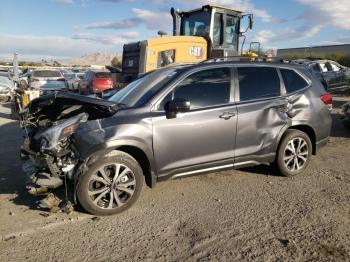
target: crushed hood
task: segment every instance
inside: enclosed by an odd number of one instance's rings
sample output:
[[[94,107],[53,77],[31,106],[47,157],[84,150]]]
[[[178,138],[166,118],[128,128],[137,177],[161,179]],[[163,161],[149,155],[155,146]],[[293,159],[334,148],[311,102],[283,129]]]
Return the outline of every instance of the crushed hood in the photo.
[[[32,118],[35,117],[43,117],[52,121],[55,121],[59,119],[71,117],[83,112],[88,114],[90,119],[94,119],[108,117],[113,115],[122,107],[118,104],[110,101],[68,93],[62,92],[57,92],[39,97],[31,101],[26,108],[26,114]]]

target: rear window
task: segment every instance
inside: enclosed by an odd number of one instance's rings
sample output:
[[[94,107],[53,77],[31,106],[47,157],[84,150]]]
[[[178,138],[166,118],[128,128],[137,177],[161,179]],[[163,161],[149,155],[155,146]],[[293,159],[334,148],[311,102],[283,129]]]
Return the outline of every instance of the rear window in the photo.
[[[64,74],[65,79],[70,80],[74,79],[75,78],[75,74]]]
[[[280,69],[284,83],[286,88],[287,94],[289,94],[295,92],[304,88],[308,86],[308,83],[298,74],[295,71],[286,69]]]
[[[111,73],[107,72],[97,72],[96,74],[95,72],[95,77],[98,78],[111,78]]]
[[[240,101],[245,101],[254,99],[265,98],[280,96],[280,81],[277,72],[275,68],[267,67],[237,67],[238,73],[240,96]]]
[[[59,71],[53,70],[38,70],[34,71],[32,76],[37,77],[62,77],[62,75]]]

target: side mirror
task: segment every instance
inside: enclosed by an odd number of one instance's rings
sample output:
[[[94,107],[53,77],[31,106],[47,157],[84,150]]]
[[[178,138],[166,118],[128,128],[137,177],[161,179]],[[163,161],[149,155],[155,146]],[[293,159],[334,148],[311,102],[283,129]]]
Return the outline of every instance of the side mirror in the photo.
[[[177,113],[181,113],[188,112],[190,109],[190,102],[187,100],[178,98],[167,102],[164,107],[166,114],[167,119],[176,118],[177,114]]]
[[[253,27],[254,18],[253,20],[253,14],[251,14],[248,16],[249,22],[249,29],[251,30]]]

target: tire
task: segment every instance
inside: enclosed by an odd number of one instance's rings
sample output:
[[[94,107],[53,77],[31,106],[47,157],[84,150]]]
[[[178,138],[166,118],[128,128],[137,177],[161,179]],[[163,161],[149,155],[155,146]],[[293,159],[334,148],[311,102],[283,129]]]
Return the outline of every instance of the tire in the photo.
[[[77,187],[77,198],[82,207],[88,212],[92,214],[101,216],[118,214],[130,208],[136,201],[140,195],[144,179],[142,169],[136,160],[130,155],[120,151],[114,151],[113,155],[104,157],[92,164],[85,173],[80,176]],[[116,174],[116,170],[119,170],[117,177]],[[103,170],[104,174],[100,171]]]
[[[312,154],[312,144],[310,139],[308,135],[301,131],[293,129],[287,130],[282,139],[278,148],[275,164],[278,172],[282,175],[287,177],[291,177],[299,174],[306,170],[311,160]],[[293,153],[293,146],[295,151]]]

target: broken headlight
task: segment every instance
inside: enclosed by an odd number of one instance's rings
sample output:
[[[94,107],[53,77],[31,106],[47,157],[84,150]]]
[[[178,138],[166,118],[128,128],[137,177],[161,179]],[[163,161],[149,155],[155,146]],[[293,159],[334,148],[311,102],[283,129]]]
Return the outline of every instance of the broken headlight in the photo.
[[[78,127],[80,122],[87,120],[87,114],[83,113],[58,124],[53,126],[49,128],[42,133],[36,135],[35,139],[40,140],[40,148],[41,152],[50,152],[56,154],[61,151],[62,148],[67,146],[69,142],[69,137],[75,132]]]

